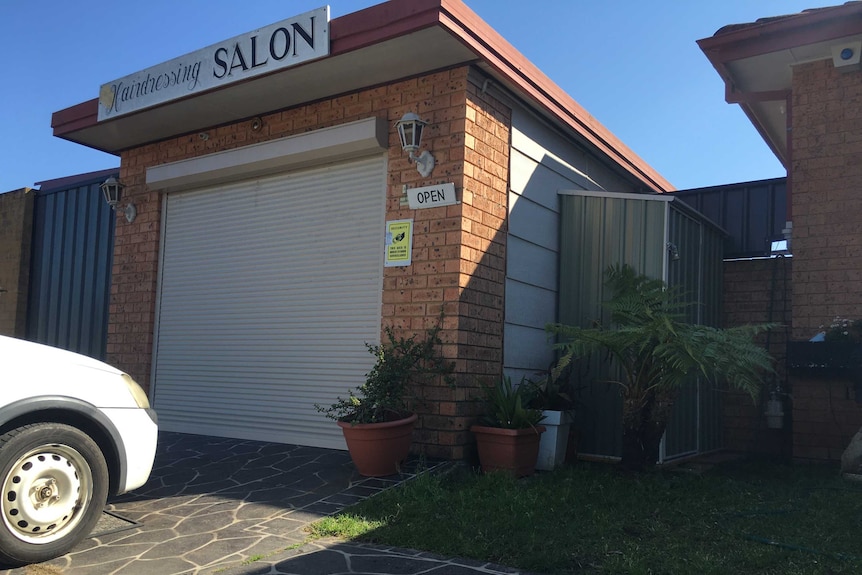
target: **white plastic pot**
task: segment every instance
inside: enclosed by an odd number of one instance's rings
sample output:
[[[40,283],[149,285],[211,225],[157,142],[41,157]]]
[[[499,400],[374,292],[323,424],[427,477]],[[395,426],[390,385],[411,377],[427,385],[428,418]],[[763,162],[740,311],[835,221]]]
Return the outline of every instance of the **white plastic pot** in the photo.
[[[569,432],[573,417],[567,412],[563,411],[543,410],[544,418],[541,423],[547,429],[541,437],[536,469],[543,470],[552,470],[564,462],[566,453]]]
[[[782,429],[784,418],[783,403],[780,399],[772,398],[767,401],[766,406],[765,414],[767,421],[767,427],[771,429]]]

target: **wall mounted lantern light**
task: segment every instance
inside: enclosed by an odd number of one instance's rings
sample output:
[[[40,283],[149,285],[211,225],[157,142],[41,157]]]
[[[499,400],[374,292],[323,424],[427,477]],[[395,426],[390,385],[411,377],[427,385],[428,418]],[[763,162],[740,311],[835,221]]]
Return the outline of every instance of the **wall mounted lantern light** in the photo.
[[[122,189],[124,185],[111,175],[107,180],[100,185],[100,188],[108,205],[116,212],[120,200]],[[127,221],[130,223],[134,221],[136,217],[136,209],[133,203],[129,203],[121,210],[124,214]]]
[[[420,147],[423,130],[429,124],[422,120],[416,113],[408,112],[396,123],[396,126],[403,150],[409,153],[409,159],[415,162],[419,173],[424,177],[428,177],[431,173],[435,165],[435,160],[432,154],[428,151],[423,151],[418,157],[416,154]]]

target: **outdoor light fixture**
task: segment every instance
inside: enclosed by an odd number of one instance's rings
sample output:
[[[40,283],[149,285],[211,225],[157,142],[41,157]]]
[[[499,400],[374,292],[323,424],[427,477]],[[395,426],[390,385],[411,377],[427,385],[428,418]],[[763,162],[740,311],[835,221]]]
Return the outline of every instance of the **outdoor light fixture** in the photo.
[[[408,112],[396,123],[396,125],[403,150],[409,153],[409,159],[415,162],[419,173],[424,177],[428,177],[431,173],[435,165],[435,160],[432,154],[428,151],[423,151],[418,157],[416,154],[420,147],[423,129],[429,124],[422,120],[416,113]]]
[[[769,240],[770,249],[769,253],[770,257],[782,257],[791,255],[789,239],[783,236],[779,236]]]
[[[99,186],[108,205],[116,212],[119,203],[122,189],[124,186],[115,177],[111,176]],[[136,209],[133,203],[129,203],[121,210],[124,214],[127,221],[130,223],[134,221],[136,217]]]

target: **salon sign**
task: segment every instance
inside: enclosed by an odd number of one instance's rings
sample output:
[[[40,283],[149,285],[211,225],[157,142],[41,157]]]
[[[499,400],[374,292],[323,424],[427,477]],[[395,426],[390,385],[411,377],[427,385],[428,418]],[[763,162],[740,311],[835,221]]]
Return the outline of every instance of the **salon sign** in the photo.
[[[329,28],[329,7],[325,6],[213,45],[100,86],[98,120],[102,121],[201,92],[293,66],[328,55],[330,47]]]

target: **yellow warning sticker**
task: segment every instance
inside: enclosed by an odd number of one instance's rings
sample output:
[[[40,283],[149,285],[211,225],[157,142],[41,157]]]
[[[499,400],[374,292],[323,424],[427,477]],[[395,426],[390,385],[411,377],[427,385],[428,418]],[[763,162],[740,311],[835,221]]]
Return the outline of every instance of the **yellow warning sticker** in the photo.
[[[412,250],[412,241],[413,219],[406,220],[395,220],[386,222],[385,257],[385,267],[400,266],[408,266],[411,264]]]

